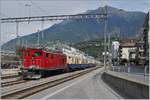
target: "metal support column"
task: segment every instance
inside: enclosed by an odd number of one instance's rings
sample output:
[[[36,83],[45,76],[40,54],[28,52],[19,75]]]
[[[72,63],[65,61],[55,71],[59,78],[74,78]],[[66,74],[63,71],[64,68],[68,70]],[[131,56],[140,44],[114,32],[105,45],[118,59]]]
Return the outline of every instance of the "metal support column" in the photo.
[[[16,45],[16,49],[17,51],[20,44],[20,39],[18,31],[19,33],[19,22],[16,22],[16,31],[17,41]]]
[[[20,44],[21,46],[20,42],[19,29],[19,23],[20,22],[16,21],[16,34],[17,38],[16,49],[16,54],[19,55],[19,54]],[[22,62],[20,59],[18,68],[22,69],[22,64],[21,66]],[[22,71],[22,70],[21,69],[21,71]]]
[[[38,38],[37,45],[39,48],[40,44],[40,30],[36,31],[38,32]]]
[[[107,47],[106,43],[107,31],[107,6],[105,6],[105,10],[106,16],[105,20],[104,33],[104,66],[106,72],[106,51]]]
[[[42,19],[41,29],[42,35],[42,41],[44,37],[44,19]]]
[[[26,39],[26,50],[28,46],[27,41]]]

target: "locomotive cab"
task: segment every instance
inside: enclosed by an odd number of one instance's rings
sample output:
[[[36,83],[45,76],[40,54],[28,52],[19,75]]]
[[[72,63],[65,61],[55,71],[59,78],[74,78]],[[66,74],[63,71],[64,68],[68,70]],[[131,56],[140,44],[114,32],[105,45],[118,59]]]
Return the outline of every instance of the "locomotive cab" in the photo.
[[[22,61],[23,66],[23,70],[27,70],[27,72],[30,72],[23,75],[26,77],[31,78],[36,75],[36,76],[39,75],[38,77],[44,77],[50,75],[52,75],[50,74],[57,70],[63,71],[67,69],[66,59],[66,55],[62,54],[64,53],[58,52],[45,50],[41,49],[32,48],[28,48],[22,52],[24,53],[23,57],[23,63]]]

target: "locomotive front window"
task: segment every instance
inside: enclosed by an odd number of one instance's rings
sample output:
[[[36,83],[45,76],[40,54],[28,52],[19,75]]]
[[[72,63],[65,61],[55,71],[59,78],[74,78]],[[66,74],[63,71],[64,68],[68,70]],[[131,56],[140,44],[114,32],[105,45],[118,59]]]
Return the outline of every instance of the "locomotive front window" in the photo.
[[[46,58],[48,58],[49,53],[46,53]]]
[[[41,52],[35,52],[35,56],[39,57],[43,55],[42,54]]]
[[[30,56],[30,52],[28,50],[27,52],[27,56]]]

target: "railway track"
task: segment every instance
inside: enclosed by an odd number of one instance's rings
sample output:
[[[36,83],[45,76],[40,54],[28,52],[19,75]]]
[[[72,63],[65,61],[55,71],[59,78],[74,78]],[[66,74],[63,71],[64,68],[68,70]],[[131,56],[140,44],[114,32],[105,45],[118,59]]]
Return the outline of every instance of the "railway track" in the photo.
[[[4,79],[9,79],[19,77],[19,75],[11,75],[7,76],[3,76],[1,77],[2,81]]]
[[[18,80],[6,82],[1,83],[1,87],[11,86],[14,85],[27,82],[29,81],[25,80],[20,80],[22,79]]]
[[[72,74],[73,75],[66,76],[62,78],[51,81],[45,82],[47,83],[42,83],[34,86],[28,87],[27,87],[23,89],[12,91],[10,93],[2,94],[1,97],[3,99],[22,99],[29,96],[41,91],[46,89],[60,84],[73,79],[83,75],[97,69],[98,67],[97,68],[93,68],[85,70],[81,72]]]

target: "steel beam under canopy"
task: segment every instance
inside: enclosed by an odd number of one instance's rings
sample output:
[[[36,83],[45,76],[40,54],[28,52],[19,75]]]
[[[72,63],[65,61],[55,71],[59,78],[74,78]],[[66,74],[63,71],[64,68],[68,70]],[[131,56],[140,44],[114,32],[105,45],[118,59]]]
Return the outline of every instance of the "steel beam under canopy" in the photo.
[[[106,19],[107,15],[108,14],[103,13],[105,14],[83,14],[69,15],[65,15],[51,16],[42,16],[28,17],[24,17],[10,18],[4,18],[0,19],[1,21],[1,23],[11,23],[20,22],[24,22],[39,21],[46,21],[59,20],[63,20],[78,19]]]

